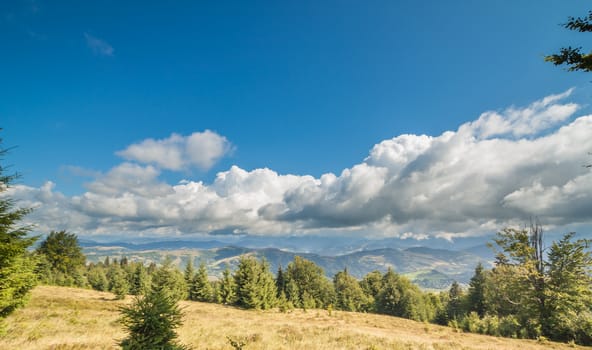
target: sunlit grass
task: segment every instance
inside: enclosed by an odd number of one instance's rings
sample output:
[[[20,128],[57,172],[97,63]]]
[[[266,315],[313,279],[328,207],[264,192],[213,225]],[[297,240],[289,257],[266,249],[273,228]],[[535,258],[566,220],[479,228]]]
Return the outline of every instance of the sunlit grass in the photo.
[[[456,332],[450,328],[379,315],[342,312],[333,311],[330,316],[326,310],[295,310],[289,313],[282,313],[275,311],[248,311],[220,305],[192,302],[181,302],[184,313],[184,325],[179,329],[180,341],[197,349],[233,349],[228,339],[246,343],[245,349],[294,349],[298,350],[323,349],[361,349],[376,350],[381,349],[408,350],[511,349],[531,350],[538,349],[574,349],[566,344],[508,339]],[[132,300],[115,301],[112,294],[71,288],[40,286],[33,291],[31,300],[26,307],[17,311],[6,320],[6,333],[0,340],[0,349],[117,349],[117,342],[126,335],[117,321],[119,306]]]

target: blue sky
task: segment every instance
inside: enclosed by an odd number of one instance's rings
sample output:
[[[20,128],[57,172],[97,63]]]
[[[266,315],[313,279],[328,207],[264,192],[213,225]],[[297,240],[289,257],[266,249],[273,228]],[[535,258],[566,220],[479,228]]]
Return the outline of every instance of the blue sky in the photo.
[[[512,111],[532,109],[547,119],[545,128],[534,122],[509,124],[532,127],[532,132],[481,132],[482,138],[535,141],[590,113],[591,75],[570,73],[544,62],[543,57],[565,45],[584,46],[591,41],[586,34],[571,33],[559,26],[569,15],[586,15],[590,5],[579,1],[310,1],[210,2],[196,1],[158,2],[109,1],[95,2],[4,1],[0,6],[0,97],[0,125],[5,146],[18,146],[5,160],[23,175],[21,197],[40,210],[31,219],[41,231],[51,229],[40,224],[42,218],[56,227],[88,234],[125,232],[131,235],[202,233],[223,231],[268,234],[340,231],[420,237],[434,233],[452,236],[486,231],[542,213],[548,224],[561,230],[572,219],[587,228],[592,219],[589,215],[547,214],[561,205],[544,203],[514,215],[518,207],[507,204],[520,195],[543,193],[536,201],[579,180],[583,176],[576,155],[569,155],[570,165],[547,177],[529,172],[524,183],[514,189],[488,184],[498,195],[490,211],[461,215],[458,219],[425,221],[418,212],[434,210],[434,217],[452,215],[435,206],[408,210],[389,202],[383,211],[377,194],[389,191],[355,187],[372,183],[372,177],[346,183],[345,178],[366,163],[396,197],[403,189],[394,181],[418,164],[407,158],[406,171],[375,163],[371,152],[384,142],[405,134],[419,137],[406,145],[421,142],[420,134],[436,138],[450,131],[459,134],[461,126],[478,120],[486,111],[497,111],[502,117],[512,121]],[[184,184],[200,183],[216,197],[165,198],[182,179]],[[207,201],[190,215],[201,218],[200,225],[176,212],[167,217],[154,216],[153,210],[192,202]],[[304,184],[312,180],[318,202],[305,204],[297,195],[313,198]],[[234,168],[239,175],[232,193],[223,191]],[[343,211],[325,211],[321,202],[337,201]],[[341,187],[322,183],[323,174],[334,174]],[[408,200],[431,194],[436,190],[416,188]],[[79,218],[69,221],[52,214],[52,209]],[[230,208],[255,215],[241,221]],[[550,96],[562,96],[543,106],[532,105]],[[263,173],[266,168],[281,179],[276,184]],[[157,194],[140,190],[142,186],[163,188]],[[439,164],[435,154],[424,175]],[[507,174],[523,174],[518,162]],[[221,214],[215,205],[224,206],[230,213]],[[478,175],[487,180],[495,175],[485,172]],[[545,164],[556,164],[562,160],[548,158]],[[242,192],[255,182],[259,188]],[[367,196],[351,207],[361,193]],[[581,162],[587,160],[582,147]],[[292,173],[295,179],[281,178]]]

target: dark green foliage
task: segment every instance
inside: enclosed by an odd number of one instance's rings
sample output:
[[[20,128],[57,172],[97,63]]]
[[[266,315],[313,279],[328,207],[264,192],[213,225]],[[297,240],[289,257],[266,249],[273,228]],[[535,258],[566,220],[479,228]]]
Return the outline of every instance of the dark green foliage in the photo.
[[[459,284],[455,280],[449,289],[448,296],[448,300],[447,313],[449,320],[457,320],[461,318],[465,313],[464,302],[464,294]]]
[[[183,274],[173,265],[171,260],[167,257],[160,268],[157,269],[152,276],[152,288],[159,290],[165,290],[176,300],[183,300],[187,298],[188,294],[188,288],[185,282]]]
[[[189,298],[191,300],[205,302],[212,302],[214,299],[214,291],[210,282],[209,281],[207,271],[205,264],[202,262],[199,267],[198,272],[194,274],[194,276],[191,282]]]
[[[112,264],[109,268],[107,274],[107,278],[109,281],[109,290],[114,293],[117,299],[124,299],[130,290],[130,285],[125,272],[118,264]]]
[[[485,272],[481,263],[479,263],[475,269],[475,272],[473,276],[470,281],[469,286],[467,298],[467,307],[469,312],[473,311],[477,313],[480,317],[483,317],[485,313],[485,295],[486,279]]]
[[[76,270],[84,266],[86,259],[78,242],[78,237],[74,234],[68,233],[65,231],[52,231],[40,245],[36,252],[44,256],[46,260],[50,265],[53,271],[60,272],[69,275],[74,274]]]
[[[364,276],[360,283],[361,287],[368,298],[368,305],[366,309],[371,312],[376,312],[376,300],[379,294],[382,289],[382,274],[378,271],[373,271]]]
[[[37,260],[26,251],[35,241],[37,237],[27,237],[30,227],[17,225],[31,210],[24,208],[16,208],[13,200],[5,194],[11,184],[18,176],[17,174],[5,175],[5,168],[0,165],[0,318],[5,317],[16,308],[23,305],[30,289],[36,284],[37,278],[35,272]],[[0,160],[2,160],[7,150],[0,148]]]
[[[367,311],[366,309],[369,303],[369,297],[364,292],[360,286],[359,282],[352,276],[348,274],[347,269],[338,273],[334,276],[335,306],[338,309],[348,311]]]
[[[217,292],[217,296],[218,302],[224,304],[228,305],[236,303],[236,287],[234,279],[231,274],[229,267],[227,266],[223,272],[223,276],[218,286]]]
[[[277,294],[273,275],[270,273],[268,264],[264,261],[259,261],[253,257],[242,256],[239,261],[238,267],[235,272],[234,277],[236,288],[236,295],[237,305],[245,308],[262,309],[269,309],[275,306],[277,301]]]
[[[286,287],[285,293],[288,300],[292,302],[295,307],[304,308],[325,308],[333,303],[334,295],[333,287],[329,280],[324,275],[323,269],[313,262],[300,257],[296,256],[292,262],[288,264],[285,275]]]
[[[568,233],[561,240],[552,244],[549,251],[547,264],[548,270],[547,297],[547,307],[553,311],[549,313],[548,326],[553,333],[553,338],[564,341],[573,340],[583,344],[592,344],[592,314],[591,310],[592,300],[590,269],[592,265],[592,257],[588,249],[589,241],[582,239],[573,242],[574,233]]]
[[[186,347],[176,342],[177,335],[175,329],[182,324],[182,314],[177,304],[177,300],[169,293],[163,289],[155,289],[147,294],[143,297],[137,297],[132,305],[121,308],[122,317],[120,321],[130,335],[119,343],[124,350],[169,350],[186,349]]]
[[[103,291],[109,291],[109,281],[105,272],[105,269],[101,266],[93,266],[88,268],[89,269],[86,275],[89,284],[94,290]]]
[[[592,256],[589,250],[589,241],[584,239],[574,240],[574,233],[567,234],[560,240],[555,242],[545,251],[542,228],[538,225],[533,225],[527,230],[503,229],[494,241],[501,250],[498,254],[495,267],[490,271],[483,271],[479,265],[472,280],[467,299],[468,311],[454,312],[454,298],[456,286],[451,288],[448,306],[449,317],[461,328],[467,331],[521,338],[535,338],[542,337],[562,341],[573,341],[585,345],[592,345],[592,280],[591,276]]]
[[[284,298],[285,297],[286,287],[286,282],[282,267],[283,266],[279,265],[278,270],[276,274],[275,281],[278,297],[279,298],[281,294],[284,294]]]
[[[188,288],[188,296],[191,301],[191,291],[194,278],[195,274],[195,271],[193,263],[193,259],[194,258],[190,257],[189,258],[184,271],[184,279],[186,284]]]
[[[569,71],[584,71],[588,72],[592,71],[592,53],[587,53],[589,54],[582,53],[582,48],[578,47],[574,48],[572,46],[561,48],[559,53],[551,55],[545,57],[545,61],[551,62],[555,65],[567,65]],[[590,11],[586,17],[580,17],[576,18],[572,17],[568,17],[568,22],[564,24],[564,27],[570,30],[581,32],[592,32],[592,11]]]
[[[145,266],[141,263],[137,263],[131,275],[130,288],[130,293],[133,295],[143,295],[150,291],[151,285],[151,280],[147,270]]]
[[[381,289],[376,297],[376,312],[391,315],[421,321],[426,321],[431,318],[432,311],[426,309],[426,300],[419,289],[406,278],[397,274],[391,268],[382,276]]]

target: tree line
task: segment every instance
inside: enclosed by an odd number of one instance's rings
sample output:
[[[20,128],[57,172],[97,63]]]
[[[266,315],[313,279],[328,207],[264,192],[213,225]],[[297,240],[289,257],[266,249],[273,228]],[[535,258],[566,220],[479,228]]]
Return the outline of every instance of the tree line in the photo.
[[[386,272],[372,271],[359,280],[348,273],[347,268],[334,275],[332,279],[327,278],[322,268],[313,262],[298,256],[284,268],[280,266],[274,275],[265,260],[246,255],[239,257],[235,268],[226,267],[220,279],[209,279],[205,261],[195,267],[191,257],[182,272],[168,257],[160,266],[153,263],[146,265],[123,258],[119,260],[107,257],[103,262],[86,264],[75,235],[64,232],[52,232],[36,251],[43,266],[39,271],[43,283],[92,288],[96,290],[113,292],[118,299],[130,295],[144,295],[152,289],[165,290],[175,300],[188,300],[217,303],[251,309],[267,310],[274,307],[286,312],[292,309],[320,309],[378,313],[454,327],[469,332],[517,338],[543,338],[592,345],[592,281],[590,271],[592,263],[588,240],[575,238],[571,232],[545,249],[542,228],[534,223],[528,229],[520,230],[509,228],[499,232],[492,245],[498,252],[493,268],[487,270],[479,263],[467,289],[454,282],[447,291],[437,293],[422,291],[408,279],[389,268]]]

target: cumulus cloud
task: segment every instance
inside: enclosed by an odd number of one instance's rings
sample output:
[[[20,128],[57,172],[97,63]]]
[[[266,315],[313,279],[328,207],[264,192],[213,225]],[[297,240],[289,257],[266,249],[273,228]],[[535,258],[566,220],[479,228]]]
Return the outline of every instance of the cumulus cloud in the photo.
[[[114,49],[109,43],[104,40],[91,35],[87,33],[83,33],[86,40],[87,45],[92,51],[95,55],[102,56],[114,56]]]
[[[501,113],[491,111],[484,113],[475,121],[464,125],[464,129],[473,131],[477,137],[484,139],[494,136],[511,135],[518,137],[533,135],[552,127],[564,121],[576,112],[579,107],[576,103],[557,104],[557,102],[571,95],[573,91],[573,88],[561,94],[548,96],[541,100],[535,102],[526,108],[521,109],[513,107],[507,109]]]
[[[184,136],[174,133],[168,138],[159,140],[151,139],[147,139],[135,144],[131,145],[125,149],[116,153],[118,155],[128,160],[136,161],[141,163],[152,164],[164,169],[173,170],[180,170],[195,167],[205,170],[209,169],[222,157],[231,152],[233,148],[230,142],[224,137],[216,133],[206,129],[204,132],[196,132],[188,136]]]
[[[211,184],[188,180],[172,185],[160,180],[160,169],[178,170],[194,165],[206,169],[231,148],[226,139],[210,131],[184,137],[174,134],[163,140],[148,139],[119,152],[126,159],[144,164],[124,163],[94,178],[82,195],[70,197],[62,195],[49,183],[41,188],[17,186],[10,191],[25,205],[37,208],[31,219],[42,227],[65,228],[85,234],[100,233],[160,234],[221,233],[280,234],[334,232],[421,238],[434,237],[450,238],[494,232],[506,226],[520,225],[534,215],[547,225],[592,224],[592,172],[581,165],[587,161],[587,152],[592,150],[592,115],[575,117],[579,105],[563,101],[569,97],[571,91],[547,97],[524,108],[511,107],[501,112],[485,112],[478,119],[436,136],[420,135],[400,135],[375,145],[364,160],[337,174],[327,173],[318,178],[304,175],[282,175],[270,169],[246,170],[236,166],[219,173]]]

